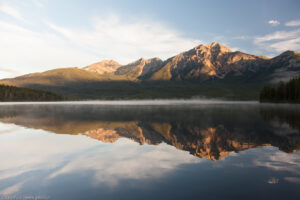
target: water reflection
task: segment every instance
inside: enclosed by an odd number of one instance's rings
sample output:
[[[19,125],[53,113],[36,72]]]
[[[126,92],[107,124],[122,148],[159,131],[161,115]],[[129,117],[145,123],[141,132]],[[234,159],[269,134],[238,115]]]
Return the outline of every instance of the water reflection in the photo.
[[[244,198],[246,193],[249,199],[282,199],[288,195],[292,199],[298,199],[300,195],[299,189],[300,177],[300,156],[299,152],[300,140],[299,128],[300,112],[298,106],[279,106],[250,104],[252,105],[205,105],[147,106],[45,105],[28,105],[0,106],[0,160],[5,161],[0,164],[0,195],[10,195],[39,194],[49,196],[53,199],[158,199],[177,199],[202,197],[208,199],[237,199]],[[249,192],[254,190],[264,191],[259,193]]]
[[[0,122],[13,123],[25,127],[45,130],[59,134],[67,134],[84,135],[105,142],[113,143],[122,138],[127,138],[140,144],[149,144],[156,145],[162,143],[166,143],[175,147],[178,149],[188,151],[193,155],[203,158],[207,158],[216,161],[227,155],[232,151],[237,152],[247,149],[261,147],[270,145],[276,147],[285,152],[293,152],[299,150],[300,146],[300,112],[297,106],[280,107],[251,105],[247,106],[240,105],[228,106],[217,105],[193,106],[175,106],[177,107],[159,106],[126,107],[120,106],[95,106],[89,105],[83,106],[41,105],[36,106],[7,106],[3,108],[0,114]]]

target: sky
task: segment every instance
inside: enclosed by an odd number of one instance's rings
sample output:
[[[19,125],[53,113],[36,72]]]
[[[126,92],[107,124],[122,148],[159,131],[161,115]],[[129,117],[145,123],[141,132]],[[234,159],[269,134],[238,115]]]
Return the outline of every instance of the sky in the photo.
[[[82,67],[106,59],[112,59],[122,64],[126,64],[142,57],[146,58],[159,57],[163,60],[201,44],[208,44],[215,41],[222,43],[235,51],[241,51],[252,54],[273,57],[287,50],[300,51],[300,0],[294,0],[209,0],[114,0],[0,0],[0,78],[6,78],[34,72],[40,72],[56,68],[67,67]]]

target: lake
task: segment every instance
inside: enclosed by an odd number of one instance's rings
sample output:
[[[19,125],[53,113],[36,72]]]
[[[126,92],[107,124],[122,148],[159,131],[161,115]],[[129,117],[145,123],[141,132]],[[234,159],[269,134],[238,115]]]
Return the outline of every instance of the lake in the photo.
[[[0,199],[53,199],[64,200],[89,199],[207,199],[300,199],[300,105],[268,104],[260,104],[256,102],[232,102],[197,100],[184,101],[151,100],[147,101],[102,101],[39,103],[0,103]]]

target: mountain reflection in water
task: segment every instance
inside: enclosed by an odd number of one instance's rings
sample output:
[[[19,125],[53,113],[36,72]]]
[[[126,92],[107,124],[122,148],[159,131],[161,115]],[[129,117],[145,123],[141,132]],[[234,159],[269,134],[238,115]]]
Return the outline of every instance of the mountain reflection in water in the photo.
[[[252,105],[216,105],[162,106],[128,106],[64,105],[25,105],[1,106],[0,121],[4,123],[11,123],[28,128],[41,129],[59,134],[85,135],[91,138],[107,143],[111,143],[115,142],[121,138],[127,138],[140,144],[147,144],[156,145],[161,143],[165,143],[173,146],[178,149],[186,151],[195,156],[216,161],[228,156],[232,152],[239,152],[247,149],[268,146],[278,147],[282,151],[290,153],[300,150],[300,109],[296,106],[291,105],[283,106],[261,105],[256,104]]]

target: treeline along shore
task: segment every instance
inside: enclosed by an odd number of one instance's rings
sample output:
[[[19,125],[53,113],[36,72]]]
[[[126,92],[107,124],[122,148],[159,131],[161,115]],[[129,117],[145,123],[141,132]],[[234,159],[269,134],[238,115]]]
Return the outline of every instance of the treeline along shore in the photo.
[[[290,103],[300,103],[300,75],[299,77],[291,79],[291,80],[285,83],[284,82],[280,82],[275,86],[264,86],[260,93],[260,101],[263,102],[285,103],[289,102]]]
[[[0,101],[8,102],[9,101],[15,102],[18,101],[59,101],[66,100],[63,96],[56,94],[55,94],[51,92],[38,90],[20,87],[9,86],[5,85],[0,85]]]

